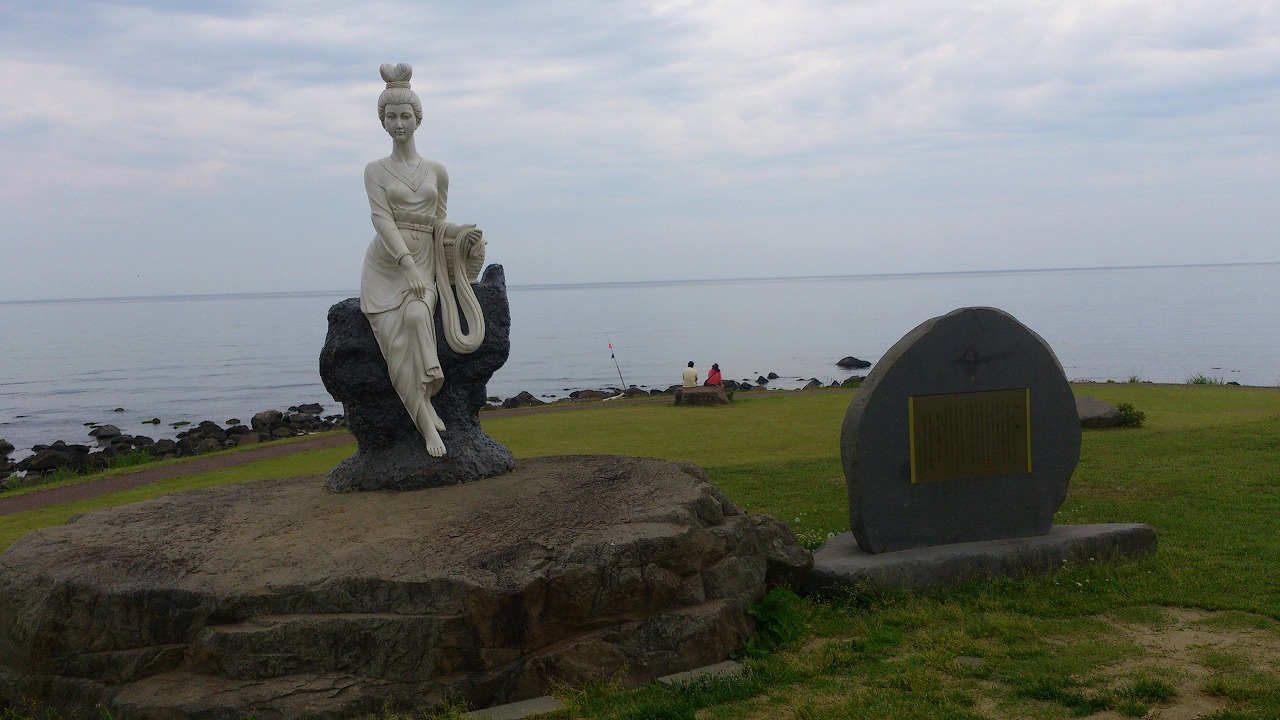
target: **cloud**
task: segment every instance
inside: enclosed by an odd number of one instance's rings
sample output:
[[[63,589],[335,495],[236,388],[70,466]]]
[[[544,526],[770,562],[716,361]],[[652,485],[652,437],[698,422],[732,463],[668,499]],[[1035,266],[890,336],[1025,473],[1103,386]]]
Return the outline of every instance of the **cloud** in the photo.
[[[1109,263],[1107,259],[1276,259],[1254,235],[1275,232],[1278,220],[1254,200],[1280,190],[1276,124],[1280,103],[1280,12],[1273,2],[983,2],[666,1],[445,3],[275,1],[178,7],[165,3],[19,4],[1,30],[0,211],[11,220],[0,243],[42,232],[63,212],[121,229],[101,236],[122,263],[145,267],[159,261],[130,248],[170,247],[164,226],[145,219],[184,213],[202,231],[189,245],[219,244],[254,256],[266,269],[195,277],[155,291],[254,289],[265,273],[286,290],[341,283],[348,251],[313,257],[321,275],[298,276],[289,259],[318,247],[343,247],[369,232],[359,192],[359,167],[387,150],[373,118],[380,62],[410,61],[428,116],[420,140],[424,153],[448,163],[456,187],[450,210],[517,242],[491,249],[549,281],[641,279],[673,273],[804,274],[816,256],[858,270],[895,271]],[[146,293],[145,283],[123,287],[86,270],[71,289],[33,279],[51,251],[21,243],[0,272],[0,297],[75,292],[95,282],[93,294]],[[717,266],[617,265],[616,255],[660,261],[679,256],[703,237],[728,250]],[[1209,250],[1187,230],[1221,228],[1220,214],[1235,214],[1230,234]],[[894,238],[874,255],[852,249],[850,238]],[[784,236],[796,249],[764,267]],[[1020,241],[1050,226],[1053,244]]]

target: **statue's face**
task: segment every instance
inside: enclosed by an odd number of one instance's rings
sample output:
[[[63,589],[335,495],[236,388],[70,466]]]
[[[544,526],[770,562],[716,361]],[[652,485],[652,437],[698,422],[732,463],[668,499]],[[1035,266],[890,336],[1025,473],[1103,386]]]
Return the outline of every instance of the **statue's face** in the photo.
[[[384,109],[383,122],[384,127],[393,140],[402,141],[411,139],[418,124],[412,105],[408,104],[387,104]]]

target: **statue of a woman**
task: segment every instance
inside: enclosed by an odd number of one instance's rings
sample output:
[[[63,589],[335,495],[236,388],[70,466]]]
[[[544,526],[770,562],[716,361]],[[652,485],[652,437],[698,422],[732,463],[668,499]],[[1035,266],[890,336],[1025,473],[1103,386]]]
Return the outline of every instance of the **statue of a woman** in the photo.
[[[484,319],[470,285],[483,265],[484,243],[480,231],[473,226],[446,223],[448,176],[442,164],[420,157],[413,137],[424,116],[419,98],[410,88],[411,66],[403,64],[383,64],[379,70],[387,86],[378,99],[378,115],[392,142],[391,155],[366,165],[364,179],[376,234],[368,248],[361,278],[360,309],[367,316],[387,365],[392,384],[424,440],[429,454],[438,458],[447,452],[440,434],[445,428],[430,400],[445,382],[437,354],[434,314],[439,304],[448,345],[458,353],[472,353],[484,338]],[[460,329],[459,308],[466,321],[467,331]]]

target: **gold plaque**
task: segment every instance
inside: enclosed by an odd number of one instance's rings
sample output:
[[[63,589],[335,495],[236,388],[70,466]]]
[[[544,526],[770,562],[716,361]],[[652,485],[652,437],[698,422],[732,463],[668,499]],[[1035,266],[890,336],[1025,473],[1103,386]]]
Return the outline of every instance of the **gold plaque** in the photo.
[[[1030,402],[1029,388],[917,396],[909,397],[910,453],[912,482],[916,483],[1031,473]]]

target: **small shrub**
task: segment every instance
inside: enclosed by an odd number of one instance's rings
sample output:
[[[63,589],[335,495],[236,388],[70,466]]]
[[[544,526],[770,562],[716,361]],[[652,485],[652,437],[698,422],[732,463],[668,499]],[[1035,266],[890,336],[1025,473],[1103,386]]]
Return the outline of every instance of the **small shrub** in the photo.
[[[1141,427],[1145,421],[1145,412],[1136,409],[1131,403],[1121,403],[1116,406],[1121,415],[1120,427]]]
[[[1225,385],[1225,381],[1221,377],[1213,376],[1209,376],[1198,373],[1188,378],[1187,384],[1198,385]]]
[[[797,608],[799,597],[789,589],[779,586],[767,593],[761,602],[751,607],[748,612],[756,619],[756,631],[748,640],[741,654],[748,657],[759,657],[798,638],[804,630],[804,621]]]

